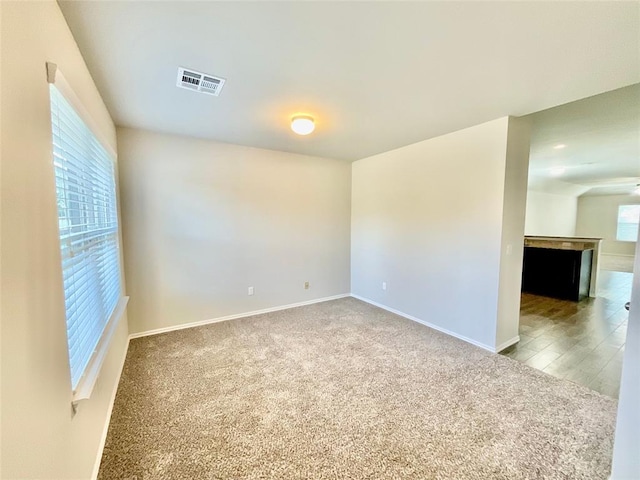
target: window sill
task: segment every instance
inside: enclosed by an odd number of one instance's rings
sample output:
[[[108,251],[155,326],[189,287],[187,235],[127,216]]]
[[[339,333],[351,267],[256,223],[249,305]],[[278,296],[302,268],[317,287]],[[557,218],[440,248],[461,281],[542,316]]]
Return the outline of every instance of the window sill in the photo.
[[[122,318],[130,297],[126,296],[120,299],[106,326],[98,344],[86,369],[76,388],[73,392],[72,403],[74,406],[78,401],[89,399],[92,393],[99,375],[111,343],[112,338]]]

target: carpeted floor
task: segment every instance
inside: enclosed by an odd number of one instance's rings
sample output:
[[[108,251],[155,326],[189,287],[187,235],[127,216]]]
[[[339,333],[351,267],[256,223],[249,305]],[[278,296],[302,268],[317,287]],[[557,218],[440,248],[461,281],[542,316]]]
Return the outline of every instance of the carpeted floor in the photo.
[[[508,358],[496,355],[351,298],[132,340],[117,395],[100,470],[99,479],[606,479],[609,475],[617,401],[570,382],[560,380]]]

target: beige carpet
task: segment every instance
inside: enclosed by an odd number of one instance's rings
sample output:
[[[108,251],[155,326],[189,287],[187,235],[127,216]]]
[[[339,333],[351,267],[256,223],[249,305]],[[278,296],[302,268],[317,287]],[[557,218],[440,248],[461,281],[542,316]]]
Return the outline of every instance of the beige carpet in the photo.
[[[351,298],[155,336],[132,340],[115,404],[101,466],[99,479],[585,479],[606,479],[609,473],[617,402],[573,383],[552,377],[506,357],[493,354]]]

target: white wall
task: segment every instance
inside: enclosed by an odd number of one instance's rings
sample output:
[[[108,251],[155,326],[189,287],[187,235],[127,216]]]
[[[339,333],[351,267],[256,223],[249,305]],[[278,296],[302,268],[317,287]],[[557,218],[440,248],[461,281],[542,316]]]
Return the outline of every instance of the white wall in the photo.
[[[640,437],[640,394],[640,374],[639,370],[640,362],[640,275],[634,275],[633,283],[624,356],[619,398],[611,480],[634,480],[640,478],[640,457],[639,453]],[[640,273],[640,244],[636,243],[635,266],[634,270]]]
[[[520,306],[524,242],[523,237],[524,233],[526,202],[526,189],[528,178],[531,124],[529,119],[510,117],[508,122],[507,143],[505,163],[501,250],[500,267],[500,275],[498,295],[498,312],[496,330],[495,350],[499,351],[511,345],[519,340]]]
[[[497,345],[497,326],[502,245],[507,146],[509,121],[504,118],[364,159],[353,163],[352,198],[352,293],[420,319],[491,349]],[[520,230],[516,224],[505,236],[516,256],[505,261],[505,273],[512,268],[507,263],[514,262],[516,272],[521,266],[516,257],[521,258],[526,174],[514,171],[510,174],[519,180],[520,199],[510,216],[520,207]],[[512,150],[520,155],[522,149],[513,143]],[[518,315],[509,321],[517,327]],[[387,282],[387,291],[381,288],[382,282]],[[523,158],[525,173],[528,160]],[[514,189],[509,196],[518,196]],[[528,158],[528,143],[524,153]]]
[[[581,236],[603,238],[602,249],[603,254],[625,255],[634,256],[636,242],[621,242],[616,240],[618,206],[626,204],[640,204],[640,197],[629,195],[609,195],[605,196],[583,196],[579,198],[577,216],[576,235]]]
[[[127,343],[127,319],[120,324],[91,400],[80,402],[78,413],[72,417],[64,303],[57,223],[57,211],[52,156],[49,93],[45,67],[47,61],[55,62],[115,149],[116,145],[115,128],[92,80],[57,4],[57,2],[0,2],[2,71],[1,75],[1,188],[1,280],[1,328],[2,461],[0,476],[6,478],[86,479],[91,476],[103,433],[111,398]]]
[[[129,315],[132,332],[141,332],[341,294],[349,294],[350,202],[351,165],[347,162],[259,149],[131,129],[118,129],[120,171],[124,228],[125,262],[130,301]],[[256,288],[253,296],[247,296],[248,285]],[[312,284],[309,290],[302,288],[306,280]]]
[[[576,232],[576,223],[578,199],[576,196],[562,195],[529,190],[527,194],[527,199],[525,223],[525,235],[538,236],[575,236]]]

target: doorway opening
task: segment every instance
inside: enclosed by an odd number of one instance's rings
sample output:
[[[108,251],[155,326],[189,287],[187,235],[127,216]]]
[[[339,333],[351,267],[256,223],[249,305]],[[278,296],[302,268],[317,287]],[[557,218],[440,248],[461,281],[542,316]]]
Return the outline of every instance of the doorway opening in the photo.
[[[572,381],[614,398],[618,398],[629,311],[624,307],[631,298],[636,242],[640,217],[640,154],[637,139],[640,118],[636,107],[640,101],[640,83],[529,115],[532,127],[525,232],[525,254],[519,328],[520,341],[500,353],[557,377]]]

